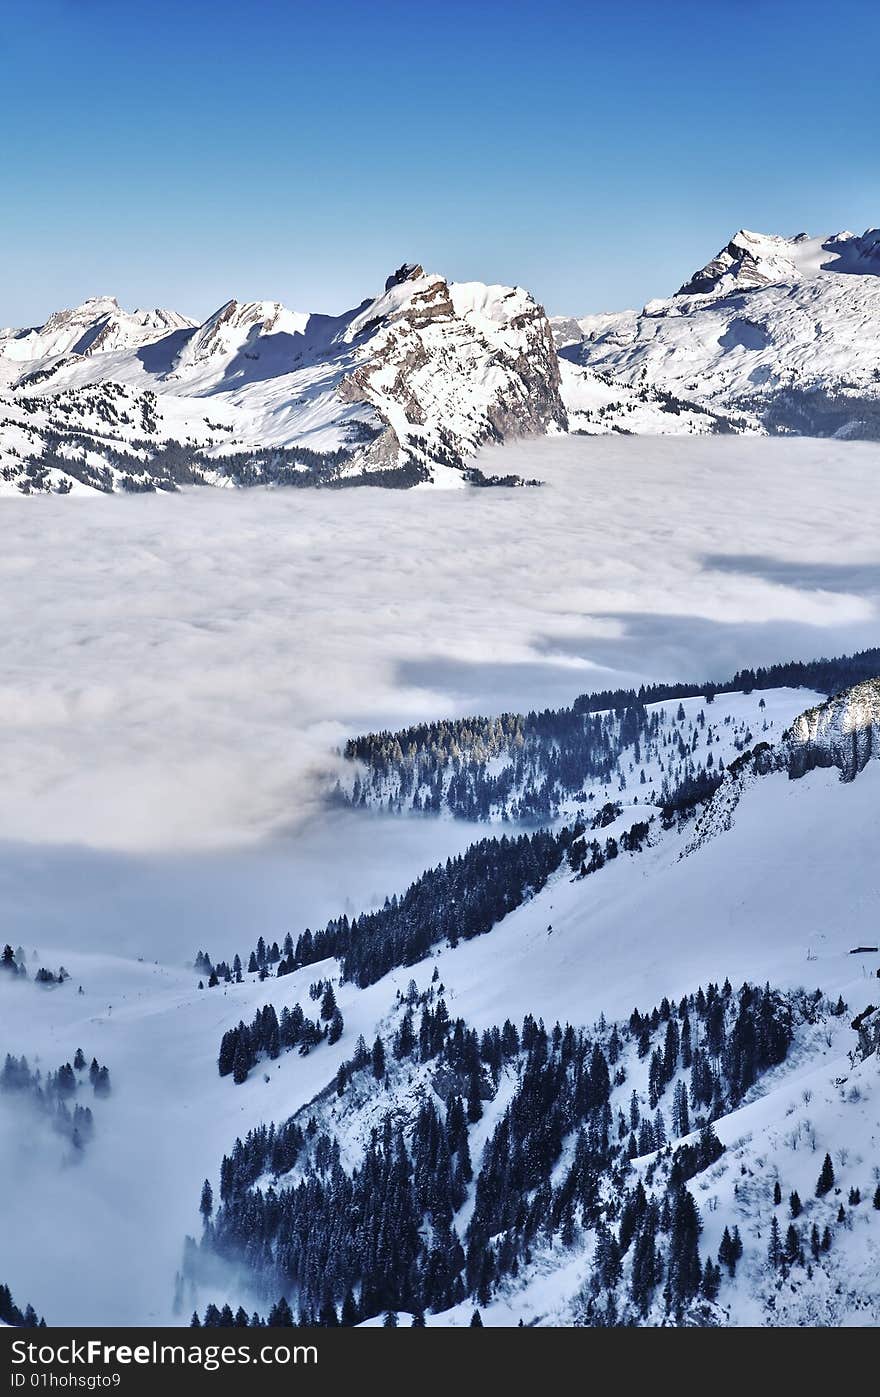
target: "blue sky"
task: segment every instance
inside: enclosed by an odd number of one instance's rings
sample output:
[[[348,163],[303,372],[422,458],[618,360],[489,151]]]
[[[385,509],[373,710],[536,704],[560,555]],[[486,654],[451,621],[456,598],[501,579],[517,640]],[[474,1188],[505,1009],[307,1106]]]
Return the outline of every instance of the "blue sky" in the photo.
[[[677,0],[598,4],[590,0],[299,3],[295,0],[152,0],[146,5],[104,0],[0,0],[4,120],[0,156],[0,324],[35,323],[55,308],[107,291],[127,304],[171,305],[201,318],[227,298],[278,298],[297,308],[338,311],[372,293],[400,260],[416,260],[451,277],[528,285],[553,313],[618,308],[671,292],[741,226],[788,233],[880,225],[877,106],[880,5],[857,0],[840,7],[804,0],[741,0],[730,6]]]

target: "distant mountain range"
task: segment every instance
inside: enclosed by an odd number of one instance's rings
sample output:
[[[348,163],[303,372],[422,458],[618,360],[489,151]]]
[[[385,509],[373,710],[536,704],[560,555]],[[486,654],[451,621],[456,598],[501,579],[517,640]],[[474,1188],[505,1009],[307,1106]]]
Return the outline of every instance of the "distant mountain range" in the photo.
[[[641,310],[552,322],[560,357],[600,376],[611,389],[623,385],[630,393],[659,392],[727,417],[731,430],[880,439],[880,228],[859,236],[846,232],[820,239],[801,234],[791,239],[740,231],[717,256],[691,277],[672,298],[650,302]],[[600,416],[593,409],[586,429],[604,429]]]
[[[382,293],[339,316],[294,312],[277,302],[227,302],[202,324],[165,309],[125,311],[109,296],[54,313],[41,327],[0,330],[0,492],[173,489],[181,485],[390,485],[488,483],[470,459],[482,444],[547,433],[790,433],[880,439],[880,229],[865,233],[789,239],[741,231],[673,296],[635,311],[554,319],[523,289],[449,281],[406,263],[389,277]]]

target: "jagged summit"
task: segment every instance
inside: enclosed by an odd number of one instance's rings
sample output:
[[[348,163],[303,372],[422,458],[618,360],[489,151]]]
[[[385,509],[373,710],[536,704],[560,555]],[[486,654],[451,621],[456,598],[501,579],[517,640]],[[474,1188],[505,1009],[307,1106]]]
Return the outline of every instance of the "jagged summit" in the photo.
[[[421,265],[417,263],[404,263],[385,280],[385,291],[389,291],[392,287],[409,280],[415,280],[425,275]]]
[[[676,294],[678,297],[727,293],[732,289],[756,287],[797,279],[799,275],[795,253],[810,241],[805,233],[791,239],[758,233],[745,229],[740,229],[722,251],[681,286]]]
[[[676,293],[676,297],[729,295],[732,291],[751,290],[774,285],[792,284],[817,277],[824,273],[862,273],[868,275],[880,268],[880,231],[871,228],[861,235],[846,231],[820,237],[812,237],[804,231],[791,238],[740,229],[721,252],[683,284]]]

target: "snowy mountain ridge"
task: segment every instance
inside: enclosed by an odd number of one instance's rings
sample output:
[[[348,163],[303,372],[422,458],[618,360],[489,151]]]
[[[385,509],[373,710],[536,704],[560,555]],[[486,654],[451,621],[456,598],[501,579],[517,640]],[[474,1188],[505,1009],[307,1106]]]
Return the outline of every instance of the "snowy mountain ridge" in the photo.
[[[300,483],[461,484],[474,475],[467,461],[483,443],[568,428],[558,364],[548,319],[530,294],[518,288],[451,283],[408,262],[388,278],[383,292],[338,317],[295,312],[275,301],[227,302],[200,325],[172,312],[123,312],[112,298],[98,298],[53,316],[37,331],[6,331],[0,339],[0,373],[7,386],[0,400],[0,487],[28,492],[50,489],[174,488],[176,484]],[[153,400],[151,426],[109,418],[101,431],[85,421],[79,404],[103,394],[108,402],[126,394]],[[166,468],[170,447],[175,457],[174,472]]]
[[[406,262],[388,277],[382,291],[339,316],[299,312],[277,301],[227,302],[200,324],[169,310],[124,311],[112,297],[96,297],[52,315],[41,327],[0,331],[0,492],[177,488],[180,484],[485,484],[468,462],[483,444],[551,433],[700,434],[741,433],[880,439],[880,231],[786,238],[742,229],[674,294],[635,310],[551,319],[524,289],[449,280]],[[99,431],[82,419],[76,401],[87,391],[110,402],[122,392],[156,397],[150,432],[119,421]]]
[[[4,377],[21,372],[34,362],[66,355],[85,356],[147,344],[174,330],[194,328],[196,322],[174,311],[163,309],[124,311],[113,296],[94,296],[74,308],[54,312],[42,326],[25,330],[0,329],[0,367],[5,370]]]
[[[880,230],[873,228],[860,235],[845,232],[823,237],[781,237],[740,230],[721,251],[668,298],[648,301],[643,310],[552,321],[560,353],[580,368],[641,391],[661,390],[682,400],[743,421],[732,429],[878,439],[880,430]]]

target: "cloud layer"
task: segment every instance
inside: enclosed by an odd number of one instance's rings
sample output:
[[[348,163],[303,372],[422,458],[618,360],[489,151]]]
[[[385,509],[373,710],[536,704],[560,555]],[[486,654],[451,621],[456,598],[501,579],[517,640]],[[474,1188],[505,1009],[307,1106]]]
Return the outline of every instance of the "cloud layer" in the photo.
[[[608,682],[726,674],[741,664],[830,652],[876,642],[880,450],[870,445],[807,441],[566,438],[486,452],[484,468],[539,476],[548,482],[541,490],[278,492],[200,492],[170,497],[3,500],[0,591],[3,601],[3,660],[0,672],[0,838],[128,851],[208,849],[259,839],[308,819],[333,768],[332,750],[350,731],[451,712],[556,703]]]

